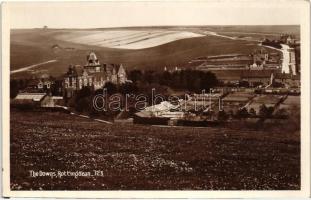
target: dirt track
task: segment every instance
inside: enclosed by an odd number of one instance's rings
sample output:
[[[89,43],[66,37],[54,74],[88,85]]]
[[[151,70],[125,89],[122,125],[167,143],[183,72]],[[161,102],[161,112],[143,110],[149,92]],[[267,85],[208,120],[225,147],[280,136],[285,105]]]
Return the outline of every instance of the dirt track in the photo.
[[[35,64],[25,67],[15,70],[11,71],[10,73],[12,74],[20,72],[26,71],[39,66],[45,65],[45,64],[57,62],[57,60],[51,60],[44,62],[36,64]]]

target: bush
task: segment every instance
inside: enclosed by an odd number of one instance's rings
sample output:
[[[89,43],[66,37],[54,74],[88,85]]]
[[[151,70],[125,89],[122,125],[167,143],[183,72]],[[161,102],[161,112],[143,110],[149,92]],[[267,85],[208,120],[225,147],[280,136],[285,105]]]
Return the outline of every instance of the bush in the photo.
[[[250,115],[249,114],[246,108],[245,107],[243,108],[238,110],[237,115],[238,118],[246,118]]]
[[[277,110],[275,114],[276,116],[281,118],[285,118],[289,116],[289,113],[286,109],[282,108],[278,110]]]
[[[93,92],[91,87],[83,87],[82,89],[77,92],[76,97],[76,101],[77,101],[85,97],[89,97],[91,96]]]
[[[251,108],[249,112],[250,115],[252,116],[256,116],[256,110],[255,112],[254,108]]]
[[[108,89],[107,90],[107,93],[110,95],[116,93],[117,91],[117,86],[111,82],[107,82],[107,84],[106,82],[104,88]]]
[[[259,109],[259,115],[260,117],[265,118],[271,117],[274,109],[273,107],[268,107],[264,104],[262,104]]]
[[[91,102],[90,97],[84,97],[78,100],[77,101],[75,105],[75,110],[79,112],[88,112],[92,111],[92,100]]]
[[[138,90],[137,86],[135,84],[127,82],[127,83],[120,85],[119,92],[122,94],[133,94],[137,92]]]
[[[149,71],[142,72],[138,70],[134,70],[129,73],[129,79],[133,81],[134,84],[141,82],[144,84],[159,84],[163,86],[167,86],[174,89],[186,89],[190,91],[196,92],[200,92],[204,89],[208,90],[218,85],[219,83],[217,78],[215,74],[211,72],[205,72],[194,70],[187,69],[187,70],[176,71],[170,72],[166,71],[162,72],[157,72],[149,70]]]
[[[229,118],[228,114],[224,111],[219,111],[218,114],[217,119],[221,121],[224,121],[228,119]]]
[[[16,97],[19,91],[19,85],[18,81],[14,80],[13,79],[10,83],[10,98],[12,99]]]

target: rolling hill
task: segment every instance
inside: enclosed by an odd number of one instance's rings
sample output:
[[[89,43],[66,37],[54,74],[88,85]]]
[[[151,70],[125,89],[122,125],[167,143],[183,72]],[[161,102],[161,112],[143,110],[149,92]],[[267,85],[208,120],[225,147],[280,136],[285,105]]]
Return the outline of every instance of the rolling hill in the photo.
[[[82,31],[81,30],[69,29],[25,29],[11,30],[11,52],[10,57],[11,65],[10,67],[11,71],[51,60],[56,60],[56,61],[33,68],[35,69],[12,74],[12,77],[29,76],[39,73],[48,73],[54,76],[60,76],[66,71],[69,64],[75,64],[84,65],[86,56],[91,50],[95,51],[101,63],[122,63],[128,70],[133,69],[143,69],[162,70],[164,67],[187,66],[190,60],[197,57],[221,54],[238,53],[244,53],[248,54],[256,48],[259,42],[240,39],[236,40],[215,35],[203,35],[204,31],[217,30],[218,35],[227,32],[237,31],[238,28],[227,27],[220,29],[220,27],[155,27],[141,28],[124,28],[111,29],[114,31],[130,31],[133,35],[133,31],[148,31],[152,33],[157,32],[176,33],[179,31],[184,33],[187,32],[195,34],[195,37],[189,37],[170,40],[163,44],[159,41],[159,45],[142,48],[131,49],[123,48],[112,48],[112,46],[102,45],[98,41],[82,42],[67,37]],[[276,30],[264,28],[262,34],[283,33],[285,29],[284,26],[281,32],[277,26]],[[107,29],[90,29],[85,31],[92,34],[105,31]],[[252,28],[242,27],[243,32],[260,32]],[[150,40],[151,37],[136,40],[140,45],[143,40]],[[289,30],[293,30],[292,26]],[[146,45],[146,41],[142,42]],[[89,37],[85,34],[84,37]]]

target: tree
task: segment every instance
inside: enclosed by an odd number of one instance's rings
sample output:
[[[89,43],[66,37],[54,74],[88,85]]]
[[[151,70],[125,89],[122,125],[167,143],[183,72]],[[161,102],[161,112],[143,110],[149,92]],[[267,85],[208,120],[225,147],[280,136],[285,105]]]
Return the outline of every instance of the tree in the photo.
[[[151,84],[149,83],[154,83],[156,81],[155,78],[155,72],[151,70],[147,71],[144,73],[144,76],[143,81],[148,83]]]
[[[260,82],[253,82],[252,85],[254,87],[258,87],[264,85]]]
[[[252,108],[249,110],[249,114],[252,116],[256,116],[256,112],[254,108]]]
[[[272,87],[275,87],[280,88],[284,87],[284,84],[280,82],[274,81],[272,85]]]
[[[238,110],[237,115],[238,118],[245,118],[249,116],[249,114],[246,108],[244,106],[243,108]]]
[[[81,112],[90,112],[92,109],[92,100],[91,102],[90,97],[84,97],[82,98],[77,100],[76,105],[75,103],[75,107],[76,111]]]
[[[120,85],[119,91],[121,92],[119,93],[126,94],[132,94],[137,92],[137,90],[138,90],[136,85],[132,83],[128,82],[127,83]]]
[[[249,82],[247,81],[239,81],[239,87],[244,87],[248,88],[249,86]]]
[[[266,117],[268,112],[268,109],[265,104],[262,104],[259,109],[259,116],[262,117]]]
[[[62,80],[55,80],[55,83],[51,85],[51,92],[53,96],[61,96],[62,94]]]
[[[218,113],[217,119],[221,121],[223,121],[227,120],[229,116],[228,115],[224,110],[220,111]]]
[[[278,109],[275,114],[276,116],[281,118],[285,118],[289,116],[289,112],[284,108],[280,108],[282,109]]]
[[[159,82],[162,86],[163,85],[169,86],[171,81],[171,73],[167,71],[164,71],[161,75],[159,79]]]
[[[92,97],[93,92],[91,87],[84,87],[80,90],[79,90],[75,96],[75,100],[74,102],[70,101],[69,104],[69,105],[74,106],[74,107],[78,112],[89,111],[92,105],[91,99]]]
[[[12,80],[10,83],[10,98],[12,99],[16,97],[19,91],[19,82],[15,80]]]
[[[143,76],[142,72],[139,70],[133,70],[131,71],[130,72],[128,78],[134,82],[132,83],[136,83],[137,81],[141,81]]]
[[[271,107],[268,107],[268,117],[271,117],[274,111],[274,107],[273,106],[269,106]]]
[[[87,87],[84,87],[80,90],[77,92],[76,96],[76,100],[78,100],[85,97],[90,97],[92,95],[92,91],[91,87],[85,86]]]
[[[272,108],[274,107],[268,107],[264,104],[262,104],[259,109],[259,116],[263,118],[271,117],[272,114],[274,109]]]
[[[116,93],[117,91],[117,86],[111,82],[107,82],[107,84],[106,82],[104,88],[108,89],[107,90],[107,93],[110,95]]]
[[[233,110],[229,110],[228,114],[230,118],[231,116],[231,119],[234,115],[234,111]]]
[[[207,90],[216,86],[219,84],[218,80],[215,74],[211,72],[204,72],[201,77],[200,81],[201,85],[200,86],[200,90],[206,89]]]

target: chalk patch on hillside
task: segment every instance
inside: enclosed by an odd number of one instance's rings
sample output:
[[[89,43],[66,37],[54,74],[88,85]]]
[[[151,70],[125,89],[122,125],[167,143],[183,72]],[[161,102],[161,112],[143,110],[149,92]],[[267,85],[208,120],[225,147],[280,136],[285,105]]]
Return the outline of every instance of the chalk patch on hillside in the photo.
[[[66,33],[57,37],[59,39],[71,42],[89,45],[112,48],[125,49],[141,49],[153,47],[157,46],[178,40],[189,38],[197,37],[201,37],[205,35],[203,35],[191,32],[185,31],[150,31],[124,30],[119,31],[84,31],[78,32]]]

